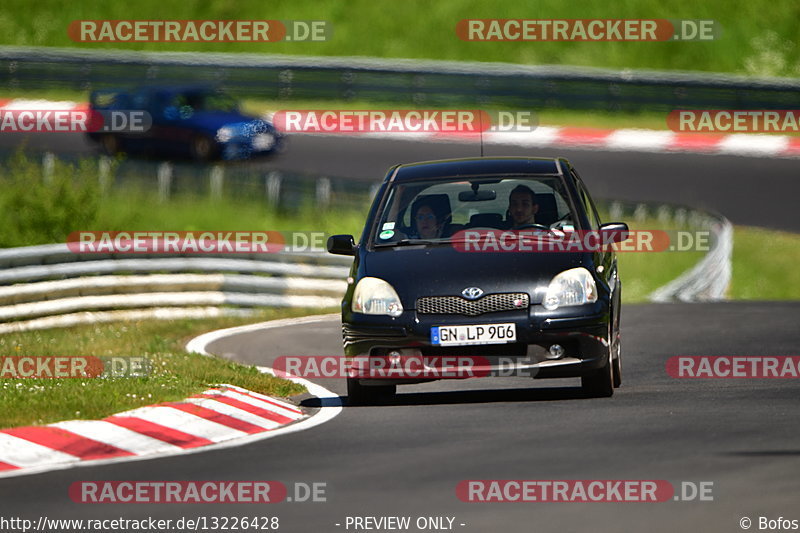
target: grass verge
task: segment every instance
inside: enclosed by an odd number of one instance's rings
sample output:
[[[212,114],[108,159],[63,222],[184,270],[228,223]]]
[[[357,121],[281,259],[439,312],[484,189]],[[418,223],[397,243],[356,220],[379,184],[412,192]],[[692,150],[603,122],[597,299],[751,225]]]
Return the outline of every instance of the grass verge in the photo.
[[[318,313],[318,310],[291,309],[265,310],[255,317],[235,317],[195,320],[120,322],[0,335],[0,356],[76,356],[144,356],[153,364],[150,376],[138,378],[48,379],[0,379],[0,428],[49,423],[73,419],[100,419],[114,413],[166,401],[177,401],[204,390],[210,385],[227,383],[272,396],[285,397],[301,393],[305,390],[302,386],[258,372],[255,368],[217,358],[185,353],[184,346],[189,339],[207,331],[259,321]]]
[[[528,64],[563,64],[624,69],[635,68],[692,70],[796,76],[799,54],[797,45],[798,4],[787,0],[711,0],[707,2],[636,0],[611,5],[600,0],[572,3],[556,0],[539,0],[533,5],[522,0],[510,0],[499,4],[470,0],[433,3],[423,0],[390,3],[359,0],[344,2],[320,2],[313,0],[265,3],[256,0],[167,3],[159,0],[140,0],[134,4],[88,0],[66,10],[60,0],[42,0],[32,3],[21,0],[5,0],[0,21],[0,40],[3,44],[134,50],[301,54],[328,56],[371,56],[389,58],[420,58],[474,61],[498,61]],[[463,19],[540,18],[552,19],[694,19],[715,20],[722,28],[721,38],[711,41],[626,42],[528,41],[464,42],[456,35],[456,24]],[[99,43],[73,42],[66,29],[73,20],[132,20],[210,19],[215,20],[327,20],[333,27],[329,40],[318,42],[287,41],[271,43],[241,42],[135,42]]]
[[[781,231],[757,228],[736,226],[734,230],[734,244],[732,260],[733,276],[729,291],[729,298],[740,300],[800,300],[800,271],[797,267],[800,262],[800,235]]]

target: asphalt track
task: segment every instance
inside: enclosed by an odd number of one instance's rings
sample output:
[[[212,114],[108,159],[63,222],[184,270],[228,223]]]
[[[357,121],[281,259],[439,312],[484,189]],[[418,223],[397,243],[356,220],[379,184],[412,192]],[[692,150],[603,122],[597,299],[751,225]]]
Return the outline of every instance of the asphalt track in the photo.
[[[741,517],[800,518],[796,503],[800,494],[797,401],[797,380],[675,380],[663,370],[669,356],[690,354],[761,355],[794,355],[800,340],[800,303],[718,303],[627,306],[623,311],[624,383],[612,399],[585,399],[579,394],[578,380],[536,381],[520,378],[442,382],[405,387],[390,406],[348,407],[335,419],[311,430],[232,449],[140,462],[83,468],[0,480],[1,507],[3,516],[82,518],[274,515],[280,517],[282,532],[342,532],[346,516],[454,516],[458,532],[632,531],[738,531]],[[269,480],[326,483],[327,502],[262,505],[78,505],[68,500],[67,487],[76,480]],[[462,503],[455,496],[457,482],[468,479],[664,479],[679,487],[681,482],[713,481],[713,501],[642,503]],[[327,323],[248,333],[214,342],[208,348],[215,353],[243,361],[267,365],[279,354],[323,355],[340,353],[340,325],[334,320]],[[344,394],[343,380],[318,380],[337,393]]]
[[[344,532],[345,516],[455,516],[455,530],[468,532],[631,531],[741,531],[739,520],[747,515],[757,531],[759,517],[799,519],[800,427],[797,380],[675,380],[665,373],[665,361],[673,355],[797,355],[800,342],[800,302],[637,305],[623,307],[622,326],[624,383],[612,399],[585,399],[578,393],[578,380],[534,381],[518,378],[433,383],[402,388],[394,404],[372,407],[348,407],[335,419],[312,430],[237,448],[155,460],[75,469],[0,480],[0,516],[78,518],[236,516],[280,516],[282,532]],[[532,155],[564,155],[571,158],[597,196],[674,202],[715,209],[736,222],[800,231],[794,210],[799,186],[795,180],[797,161],[734,157],[628,153],[543,149]],[[150,505],[77,505],[66,495],[70,483],[79,480],[277,480],[286,484],[324,482],[327,486],[327,503],[282,503],[268,506]],[[713,482],[713,501],[646,503],[462,503],[455,496],[456,483],[469,479],[665,479],[678,488],[682,482]],[[471,155],[471,146],[357,139],[339,144],[330,138],[297,138],[287,154],[256,164],[351,175],[356,179],[378,180],[391,162]],[[339,323],[333,322],[242,334],[212,343],[208,350],[226,357],[267,366],[278,355],[333,355],[341,353]],[[333,391],[344,395],[343,380],[318,380]],[[527,150],[492,147],[486,153],[524,154]]]

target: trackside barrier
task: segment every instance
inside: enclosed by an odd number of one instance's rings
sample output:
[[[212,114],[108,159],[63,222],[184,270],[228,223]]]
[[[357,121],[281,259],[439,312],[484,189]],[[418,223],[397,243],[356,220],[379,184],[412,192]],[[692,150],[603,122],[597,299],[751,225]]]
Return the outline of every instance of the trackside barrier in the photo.
[[[657,205],[625,202],[611,202],[608,209],[610,220],[633,220],[640,222],[649,217],[657,218],[659,225],[670,224],[676,226],[710,231],[710,250],[696,265],[666,285],[659,288],[649,295],[650,300],[656,302],[682,301],[688,302],[725,300],[732,273],[731,259],[733,247],[733,227],[729,220],[718,214],[666,204]]]
[[[668,111],[685,108],[750,109],[794,109],[800,107],[800,80],[785,78],[757,78],[709,73],[606,69],[549,65],[343,57],[338,58],[282,55],[128,51],[33,47],[0,46],[0,71],[4,73],[6,87],[24,90],[46,87],[85,91],[113,87],[138,86],[143,83],[160,84],[210,83],[220,85],[236,96],[278,100],[327,99],[344,100],[357,99],[418,105],[505,106],[524,108],[557,108],[638,111]]]
[[[346,287],[345,281],[352,259],[320,252],[259,254],[242,254],[238,256],[167,257],[151,254],[138,254],[134,257],[108,254],[77,254],[70,252],[65,243],[0,250],[0,319],[0,333],[89,322],[127,319],[131,317],[169,318],[239,314],[249,308],[270,307],[328,308],[338,306]]]

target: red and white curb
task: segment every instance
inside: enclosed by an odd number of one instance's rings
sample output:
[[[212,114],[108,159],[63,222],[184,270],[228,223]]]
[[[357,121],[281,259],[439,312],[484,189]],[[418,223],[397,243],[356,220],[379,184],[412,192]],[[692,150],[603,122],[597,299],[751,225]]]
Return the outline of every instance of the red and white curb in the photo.
[[[758,134],[717,134],[679,133],[667,130],[580,128],[542,126],[530,132],[484,132],[482,141],[485,145],[514,146],[536,148],[549,147],[572,148],[611,151],[664,153],[693,153],[711,155],[739,155],[743,156],[793,158],[800,157],[800,137]],[[357,135],[363,138],[382,138],[396,140],[480,143],[480,135],[472,133],[441,134],[437,133],[368,133]]]
[[[41,426],[22,427],[0,430],[0,478],[81,466],[89,466],[191,453],[241,445],[287,433],[305,430],[330,420],[341,412],[341,402],[336,394],[320,386],[299,378],[292,378],[321,400],[324,406],[311,416],[290,403],[231,385],[220,385],[178,402],[169,402],[138,408],[113,415],[101,420],[72,420]],[[300,319],[281,320],[210,332],[194,339],[187,345],[187,349],[206,355],[205,346],[212,341],[242,332],[329,319],[330,315]],[[271,373],[271,369],[259,366],[260,371]]]
[[[530,132],[488,132],[483,135],[483,144],[529,147],[555,147],[589,149],[612,151],[632,151],[662,153],[688,153],[790,158],[800,157],[800,137],[782,135],[681,133],[668,130],[582,128],[570,127],[541,126]],[[336,134],[302,134],[347,137],[372,138],[413,141],[427,140],[431,141],[475,143],[481,141],[478,134],[449,133],[389,132],[383,133]],[[24,99],[0,100],[0,110],[86,110],[89,104],[66,101],[31,100]]]

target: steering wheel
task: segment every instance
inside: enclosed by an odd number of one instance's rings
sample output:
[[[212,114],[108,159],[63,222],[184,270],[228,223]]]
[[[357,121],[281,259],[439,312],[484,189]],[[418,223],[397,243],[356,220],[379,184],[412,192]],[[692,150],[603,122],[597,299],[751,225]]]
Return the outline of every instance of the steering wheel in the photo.
[[[511,230],[517,230],[526,229],[530,228],[539,229],[549,232],[551,231],[551,228],[542,224],[532,223],[528,224],[525,224],[521,226],[513,227],[512,226]]]

